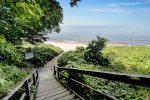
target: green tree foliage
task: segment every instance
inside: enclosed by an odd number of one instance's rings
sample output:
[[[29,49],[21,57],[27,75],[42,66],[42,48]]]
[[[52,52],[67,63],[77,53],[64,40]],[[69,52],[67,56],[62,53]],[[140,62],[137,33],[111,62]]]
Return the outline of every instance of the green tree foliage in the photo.
[[[22,39],[25,39],[31,43],[40,42],[44,41],[47,37],[45,37],[48,32],[53,32],[51,31],[59,32],[60,30],[59,24],[62,23],[63,16],[62,9],[58,1],[54,0],[12,0],[1,0],[0,5],[0,35],[3,35],[6,39],[6,40],[15,44],[17,43],[21,43]]]
[[[94,64],[106,65],[110,62],[105,58],[103,57],[102,52],[101,52],[106,45],[107,39],[97,36],[97,40],[93,40],[88,44],[87,51],[86,51],[84,56],[86,57],[84,57],[87,62],[92,62]]]
[[[23,54],[22,56],[21,51],[17,50],[14,46],[14,45],[8,42],[7,43],[4,37],[0,37],[0,63],[6,63],[11,65],[12,64],[16,64],[14,65],[21,63],[23,59]]]
[[[72,7],[77,6],[77,3],[82,0],[70,0],[70,6]]]
[[[19,81],[28,74],[27,73],[27,72],[18,68],[17,67],[18,64],[22,63],[23,57],[23,56],[20,50],[16,49],[13,44],[6,41],[4,37],[0,36],[0,97],[5,95],[5,92],[9,90],[15,83]]]

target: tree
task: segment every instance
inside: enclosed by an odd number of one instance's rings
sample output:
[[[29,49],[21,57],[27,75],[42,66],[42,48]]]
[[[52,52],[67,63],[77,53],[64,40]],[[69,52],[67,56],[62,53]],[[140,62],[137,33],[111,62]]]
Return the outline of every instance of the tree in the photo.
[[[51,31],[59,32],[60,30],[59,24],[62,23],[63,18],[63,14],[62,9],[58,1],[54,0],[1,0],[0,5],[0,35],[4,36],[6,39],[8,41],[15,44],[21,43],[22,39],[23,39],[32,43],[45,41],[44,40],[48,38],[46,36],[48,32],[53,32]]]
[[[72,7],[77,6],[77,3],[82,0],[70,0],[70,6]]]
[[[97,40],[92,40],[88,45],[87,50],[84,55],[85,56],[84,59],[88,62],[90,62],[94,64],[106,65],[110,62],[105,58],[103,57],[102,52],[103,49],[106,45],[106,43],[108,40],[104,38],[97,36]]]

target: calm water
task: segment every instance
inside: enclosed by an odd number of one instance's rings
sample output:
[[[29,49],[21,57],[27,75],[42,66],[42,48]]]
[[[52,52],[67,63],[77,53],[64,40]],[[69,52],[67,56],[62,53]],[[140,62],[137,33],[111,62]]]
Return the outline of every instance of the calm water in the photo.
[[[61,32],[59,33],[52,34],[48,34],[50,42],[51,41],[72,41],[77,42],[75,41],[82,42],[86,42],[91,41],[91,40],[96,38],[96,35],[104,37],[108,39],[109,39],[109,44],[118,44],[135,45],[150,45],[150,26],[62,26],[61,28]]]

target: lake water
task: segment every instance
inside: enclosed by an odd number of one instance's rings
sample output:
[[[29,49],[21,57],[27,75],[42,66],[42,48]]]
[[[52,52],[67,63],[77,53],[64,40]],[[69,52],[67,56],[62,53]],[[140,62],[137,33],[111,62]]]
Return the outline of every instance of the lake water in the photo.
[[[48,36],[50,41],[61,41],[78,42],[83,42],[85,43],[91,41],[91,40],[96,38],[96,36],[101,36],[106,38],[109,39],[108,45],[109,44],[115,44],[132,45],[150,45],[150,26],[61,26],[61,31],[60,33],[50,34],[52,33],[48,34]]]

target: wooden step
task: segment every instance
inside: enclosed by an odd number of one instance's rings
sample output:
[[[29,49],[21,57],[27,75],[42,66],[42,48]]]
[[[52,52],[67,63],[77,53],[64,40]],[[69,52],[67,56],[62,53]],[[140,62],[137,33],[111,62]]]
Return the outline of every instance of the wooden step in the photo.
[[[50,97],[42,100],[55,100],[61,98],[65,96],[70,95],[70,92],[68,91],[61,93],[51,97]]]
[[[44,94],[41,96],[36,98],[37,100],[41,100],[46,98],[50,98],[51,97],[56,96],[62,93],[67,92],[67,90],[65,89],[58,91],[48,94]]]
[[[58,86],[46,88],[44,88],[40,90],[38,88],[38,92],[36,93],[40,93],[44,92],[49,91],[56,88],[63,87],[59,85]]]
[[[37,97],[41,97],[39,96],[50,94],[64,89],[64,87],[60,87],[58,88],[52,89],[52,90],[40,93],[35,96]]]
[[[76,96],[74,94],[70,94],[70,95],[65,96],[58,99],[56,100],[70,100],[74,98]]]

